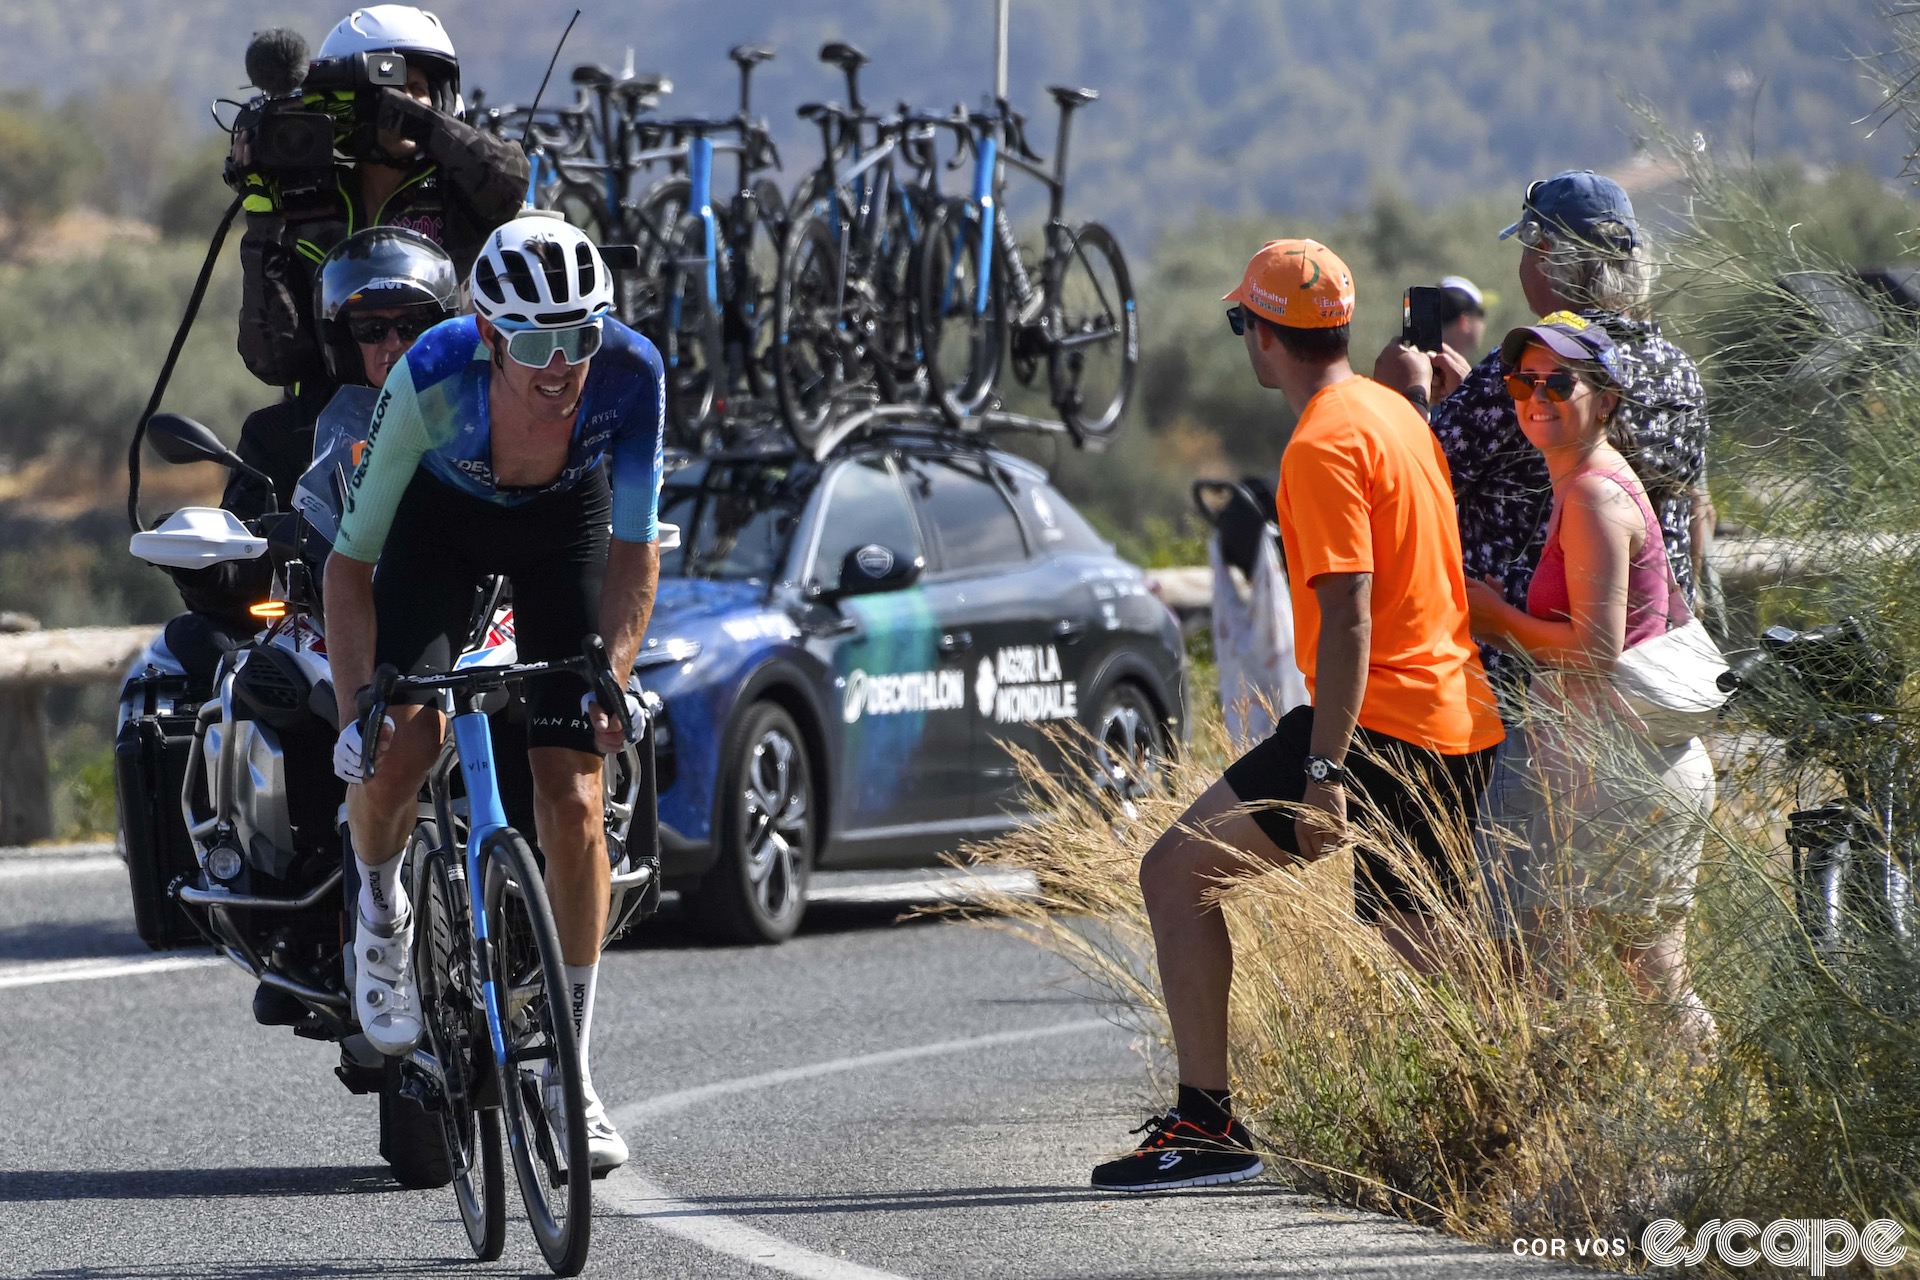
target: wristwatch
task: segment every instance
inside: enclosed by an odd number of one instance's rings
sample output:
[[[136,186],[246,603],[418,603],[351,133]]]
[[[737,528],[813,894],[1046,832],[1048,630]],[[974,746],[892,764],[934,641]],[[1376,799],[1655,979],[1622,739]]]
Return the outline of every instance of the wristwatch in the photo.
[[[1349,781],[1349,774],[1345,768],[1328,757],[1316,755],[1308,755],[1304,762],[1304,770],[1309,781],[1318,784],[1336,786],[1343,786]]]

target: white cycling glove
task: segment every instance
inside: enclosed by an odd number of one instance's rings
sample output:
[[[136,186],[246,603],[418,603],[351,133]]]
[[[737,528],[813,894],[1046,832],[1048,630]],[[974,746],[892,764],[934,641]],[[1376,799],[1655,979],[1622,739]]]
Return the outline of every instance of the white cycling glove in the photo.
[[[350,785],[358,785],[364,782],[364,751],[360,721],[356,718],[340,734],[336,742],[333,758],[333,768],[337,776]],[[391,732],[396,724],[390,716],[383,720],[384,729]]]
[[[630,691],[624,691],[628,720],[627,742],[634,743],[639,741],[644,731],[646,722],[640,699]],[[582,696],[581,705],[581,712],[591,728],[591,708],[599,703],[595,693],[590,692]]]

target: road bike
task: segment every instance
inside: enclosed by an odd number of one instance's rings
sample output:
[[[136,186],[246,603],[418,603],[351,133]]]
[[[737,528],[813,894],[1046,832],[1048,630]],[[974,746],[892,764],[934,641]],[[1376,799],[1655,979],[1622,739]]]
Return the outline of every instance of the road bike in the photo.
[[[424,1027],[423,1043],[401,1065],[402,1093],[438,1117],[461,1218],[475,1255],[486,1261],[501,1255],[505,1231],[503,1133],[533,1233],[548,1266],[558,1275],[576,1275],[585,1264],[591,1240],[591,1178],[577,1175],[589,1168],[584,1094],[560,944],[545,889],[541,859],[508,821],[500,795],[487,712],[528,680],[566,672],[584,677],[629,739],[635,739],[624,695],[599,636],[589,635],[581,657],[557,662],[465,667],[437,675],[401,676],[390,665],[379,668],[365,696],[364,741],[375,742],[388,706],[398,694],[435,691],[452,711],[452,726],[424,788],[434,817],[417,825],[407,845],[407,871],[417,914],[413,960]],[[608,819],[630,818],[627,842],[609,841],[614,900],[609,914],[608,936],[659,899],[659,869],[651,715],[643,714],[636,746],[609,760]],[[544,1102],[550,1092],[561,1098],[557,1125]],[[378,770],[378,754],[369,754],[368,777]]]
[[[1024,117],[1002,97],[990,111],[969,116],[976,130],[974,183],[970,196],[940,204],[916,269],[915,312],[931,392],[948,420],[958,425],[996,400],[1003,359],[1010,359],[1018,382],[1031,386],[1043,362],[1047,370],[1047,398],[1077,443],[1108,438],[1116,431],[1130,397],[1139,357],[1138,315],[1130,274],[1115,236],[1097,221],[1071,225],[1064,218],[1069,135],[1074,112],[1099,97],[1094,90],[1055,85],[1049,91],[1061,110],[1055,155],[1051,168],[1027,143]],[[1003,203],[1008,165],[1040,182],[1050,195],[1040,260],[1031,271]]]
[[[805,103],[797,113],[821,129],[822,162],[795,190],[774,299],[774,379],[782,420],[793,439],[815,453],[840,421],[877,406],[919,402],[925,399],[926,375],[911,303],[914,268],[926,223],[938,200],[936,136],[942,126],[965,134],[964,121],[906,109],[885,117],[868,114],[858,95],[857,74],[867,57],[853,46],[837,42],[823,47],[820,59],[844,70],[853,104]]]
[[[1877,1004],[1891,1003],[1910,1013],[1920,1002],[1915,992],[1875,990],[1876,959],[1912,955],[1920,928],[1920,903],[1915,902],[1914,859],[1920,844],[1906,784],[1911,752],[1888,710],[1895,706],[1904,671],[1871,638],[1859,619],[1849,618],[1804,632],[1776,626],[1762,633],[1760,649],[1735,661],[1719,682],[1779,745],[1787,764],[1840,780],[1840,795],[1788,814],[1787,840],[1792,860],[1794,910],[1814,957]]]

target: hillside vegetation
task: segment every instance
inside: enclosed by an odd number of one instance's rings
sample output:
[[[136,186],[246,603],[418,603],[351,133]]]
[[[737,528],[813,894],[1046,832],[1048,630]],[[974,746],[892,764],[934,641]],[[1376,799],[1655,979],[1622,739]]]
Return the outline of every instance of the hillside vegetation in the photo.
[[[1881,95],[1852,58],[1888,43],[1875,5],[1844,0],[1619,0],[1603,5],[1491,5],[1479,0],[1180,0],[1013,0],[1012,94],[1034,117],[1036,146],[1051,156],[1054,112],[1042,86],[1058,81],[1088,84],[1104,95],[1083,117],[1073,151],[1074,206],[1137,233],[1185,224],[1196,209],[1332,215],[1357,206],[1384,182],[1429,205],[1513,188],[1560,167],[1617,165],[1631,154],[1640,128],[1622,98],[1644,99],[1683,137],[1698,130],[1716,152],[1792,153],[1825,165],[1865,164],[1884,175],[1899,167],[1904,136],[1863,137]],[[673,111],[729,111],[734,89],[725,48],[744,39],[773,42],[781,56],[761,71],[758,104],[797,145],[806,135],[790,113],[800,101],[841,95],[837,75],[812,60],[823,39],[852,39],[873,56],[867,95],[874,104],[975,102],[992,84],[992,0],[656,0],[643,6],[582,0],[583,16],[563,56],[555,93],[566,94],[565,68],[592,59],[618,67],[630,45],[637,65],[674,77]],[[160,85],[202,131],[207,101],[236,94],[250,31],[285,22],[317,43],[345,6],[308,0],[99,0],[81,7],[54,0],[10,0],[0,8],[0,90],[35,88],[51,100],[105,85]],[[463,54],[467,87],[486,86],[494,100],[529,97],[573,5],[434,0]]]

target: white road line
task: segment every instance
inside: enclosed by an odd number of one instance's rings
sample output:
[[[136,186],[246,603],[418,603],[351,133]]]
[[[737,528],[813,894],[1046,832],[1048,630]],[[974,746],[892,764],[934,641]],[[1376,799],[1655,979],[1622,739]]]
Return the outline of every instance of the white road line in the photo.
[[[808,1280],[904,1280],[902,1276],[805,1248],[684,1200],[628,1168],[618,1170],[595,1189],[600,1198],[666,1233],[749,1264]],[[898,1063],[1110,1028],[1104,1019],[1088,1019],[1067,1024],[946,1041],[831,1060],[698,1086],[613,1109],[611,1115],[617,1126],[636,1125],[694,1107],[720,1097],[772,1088],[798,1081],[893,1065]]]
[[[68,961],[37,962],[30,964],[0,967],[0,989],[4,989],[123,977],[136,977],[179,970],[224,965],[226,961],[214,956],[188,955],[127,959],[103,959],[91,958]]]
[[[865,904],[944,902],[970,902],[994,893],[1030,896],[1038,893],[1038,879],[1032,872],[1002,870],[948,877],[936,877],[903,881],[886,881],[845,885],[809,885],[806,896],[808,903]]]
[[[125,863],[115,856],[58,857],[27,857],[0,861],[0,882],[29,879],[112,872],[125,873]]]

